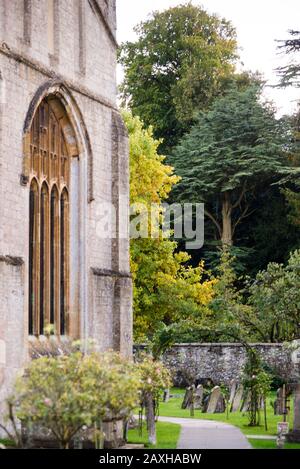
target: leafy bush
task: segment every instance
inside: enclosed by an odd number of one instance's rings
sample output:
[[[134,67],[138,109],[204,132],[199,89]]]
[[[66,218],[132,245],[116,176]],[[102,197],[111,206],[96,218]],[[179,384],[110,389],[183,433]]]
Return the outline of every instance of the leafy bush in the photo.
[[[286,266],[275,263],[270,263],[266,270],[258,273],[255,281],[250,289],[250,297],[249,301],[255,312],[252,322],[260,335],[260,340],[267,342],[277,342],[290,341],[298,338],[300,331],[300,260],[300,249],[292,253]]]
[[[18,379],[16,386],[16,393],[14,399],[15,415],[28,427],[35,424],[48,429],[61,448],[69,448],[71,441],[82,429],[94,427],[98,429],[102,421],[110,421],[127,417],[139,401],[140,378],[133,364],[114,353],[96,354],[83,355],[80,351],[67,355],[55,357],[45,357],[34,360],[29,364],[24,376]]]
[[[139,373],[140,371],[142,393],[151,393],[153,397],[158,398],[160,395],[161,391],[171,386],[172,383],[170,371],[168,370],[162,362],[156,360],[149,355],[147,355],[143,357],[143,359],[138,365]]]

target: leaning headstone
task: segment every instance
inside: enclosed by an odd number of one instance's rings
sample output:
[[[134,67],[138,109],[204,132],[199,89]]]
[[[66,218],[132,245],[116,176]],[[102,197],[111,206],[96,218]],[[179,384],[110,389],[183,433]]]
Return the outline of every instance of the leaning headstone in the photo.
[[[212,390],[211,392],[209,401],[206,412],[209,413],[215,413],[217,408],[218,402],[220,398],[221,396],[222,398],[221,390],[219,386],[215,386]]]
[[[200,409],[202,408],[203,394],[203,387],[200,383],[200,385],[198,385],[195,391],[194,396],[194,408],[196,409]]]
[[[241,412],[245,412],[249,411],[250,407],[251,398],[251,394],[249,391],[244,394],[241,407]]]
[[[229,404],[230,406],[233,402],[237,389],[237,383],[234,379],[231,383],[230,392],[229,400]]]
[[[244,389],[242,385],[240,385],[237,390],[233,400],[231,408],[231,412],[235,412],[239,410],[240,408],[244,392]]]
[[[224,398],[222,394],[221,394],[218,400],[217,405],[215,411],[215,413],[224,413],[226,409],[226,403]]]
[[[192,387],[192,386],[187,388],[185,394],[182,404],[181,408],[183,409],[187,409],[190,408],[193,397],[193,393],[194,391]]]

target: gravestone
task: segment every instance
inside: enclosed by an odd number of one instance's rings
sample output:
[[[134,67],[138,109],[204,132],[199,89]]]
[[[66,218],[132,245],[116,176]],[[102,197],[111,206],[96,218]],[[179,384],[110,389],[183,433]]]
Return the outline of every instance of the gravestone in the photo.
[[[217,409],[219,413],[220,412],[219,407],[220,409],[220,405],[219,401],[223,399],[224,400],[222,395],[221,390],[219,386],[215,386],[212,390],[210,396],[206,412],[209,413],[215,413]]]
[[[200,383],[200,385],[198,385],[195,391],[194,396],[194,408],[196,409],[200,409],[202,408],[203,394],[203,387]]]
[[[239,410],[240,408],[244,392],[244,390],[243,385],[240,385],[237,390],[233,400],[231,408],[231,412],[235,412]]]
[[[193,402],[194,397],[195,387],[193,386],[191,386],[187,388],[186,391],[181,408],[183,409],[187,409],[190,408]]]
[[[284,413],[284,409],[285,405],[284,401],[283,390],[282,388],[279,388],[276,393],[276,399],[274,403],[274,414],[277,415],[283,415]]]
[[[190,399],[190,387],[186,388],[186,389],[185,393],[181,407],[182,409],[186,409],[187,407],[188,402]]]
[[[296,383],[294,391],[294,411],[293,430],[288,433],[286,437],[289,442],[295,442],[300,443],[300,383]],[[293,364],[299,367],[300,365],[300,340],[294,340],[293,344],[295,348],[291,356]]]
[[[210,398],[210,394],[205,394],[204,392],[204,395],[202,403],[202,412],[205,413],[206,413]]]
[[[290,442],[295,442],[299,443],[300,441],[300,385],[299,383],[295,385],[294,404],[294,413],[293,430],[290,431],[287,435],[287,440]]]
[[[231,383],[230,394],[229,400],[229,404],[230,406],[233,402],[237,389],[237,383],[234,379]]]
[[[163,402],[168,402],[170,398],[170,389],[168,388],[169,389],[165,389],[163,395]]]
[[[216,408],[215,413],[224,413],[226,409],[226,403],[224,398],[222,394],[221,395],[218,400]]]
[[[241,412],[245,412],[249,411],[251,399],[251,395],[250,391],[246,391],[248,392],[244,393],[243,399],[241,407]]]

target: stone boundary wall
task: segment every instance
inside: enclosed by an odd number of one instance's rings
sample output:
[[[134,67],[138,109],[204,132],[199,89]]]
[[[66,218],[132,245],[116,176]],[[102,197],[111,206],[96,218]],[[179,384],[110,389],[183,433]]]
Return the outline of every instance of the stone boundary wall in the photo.
[[[175,386],[183,386],[190,384],[188,380],[204,380],[211,379],[215,384],[228,383],[233,379],[239,380],[246,358],[246,352],[245,348],[242,344],[234,343],[194,343],[190,344],[177,344],[164,354],[163,361],[172,372]],[[250,344],[259,351],[264,362],[276,372],[276,374],[290,381],[298,380],[300,376],[299,368],[292,364],[290,351],[285,348],[283,344],[257,343],[258,344]]]

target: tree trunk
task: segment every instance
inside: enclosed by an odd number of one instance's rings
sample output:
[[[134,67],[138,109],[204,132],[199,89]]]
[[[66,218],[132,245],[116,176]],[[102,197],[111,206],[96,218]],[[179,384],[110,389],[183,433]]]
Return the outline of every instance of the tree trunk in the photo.
[[[228,247],[232,246],[233,242],[232,235],[232,205],[230,199],[230,195],[227,191],[223,194],[222,201],[222,237],[221,239],[223,247],[230,246]]]
[[[148,436],[148,440],[151,445],[156,445],[157,440],[156,439],[156,432],[155,417],[154,406],[153,397],[151,393],[147,393],[146,398],[146,412],[147,424]]]

